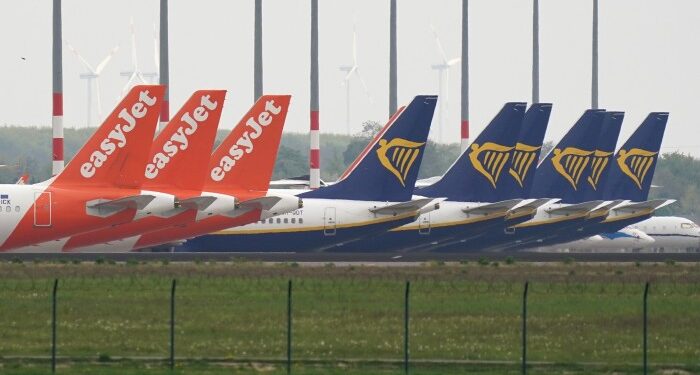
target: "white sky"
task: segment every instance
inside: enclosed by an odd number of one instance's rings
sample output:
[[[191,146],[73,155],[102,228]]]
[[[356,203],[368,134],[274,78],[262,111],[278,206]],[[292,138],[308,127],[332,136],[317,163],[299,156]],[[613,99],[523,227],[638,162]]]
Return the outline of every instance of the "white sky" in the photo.
[[[600,0],[600,107],[627,111],[620,140],[624,140],[650,111],[670,111],[671,116],[663,146],[665,151],[678,150],[700,156],[699,115],[693,113],[700,83],[700,42],[700,2],[691,0]],[[171,114],[197,88],[224,88],[230,90],[221,126],[231,128],[253,102],[253,1],[199,0],[173,0],[170,5]],[[357,80],[351,81],[353,132],[359,130],[361,122],[368,119],[384,122],[388,116],[388,1],[368,0],[340,1],[320,0],[320,50],[321,132],[345,133],[345,91],[339,66],[350,64],[353,19],[357,28],[359,66],[374,100],[370,103]],[[471,132],[474,137],[506,101],[529,101],[531,93],[531,0],[470,0],[470,24]],[[0,39],[3,50],[0,66],[0,124],[49,126],[51,115],[51,0],[1,1],[0,6]],[[591,0],[540,0],[541,100],[555,103],[546,139],[558,140],[590,104],[590,80]],[[139,64],[142,71],[155,71],[153,26],[158,23],[158,0],[63,0],[63,36],[94,66],[117,44],[122,47],[104,71],[100,81],[104,112],[111,110],[127,80],[118,73],[131,69],[130,18],[135,19]],[[309,0],[264,0],[264,92],[293,94],[286,130],[303,133],[308,129],[309,81]],[[437,74],[429,67],[440,60],[429,25],[433,22],[449,58],[460,56],[461,0],[398,0],[399,104],[406,103],[416,94],[437,94]],[[66,127],[84,126],[86,114],[86,82],[78,77],[85,70],[64,45],[64,110]],[[443,132],[445,141],[458,142],[460,66],[455,66],[449,76],[448,121]]]

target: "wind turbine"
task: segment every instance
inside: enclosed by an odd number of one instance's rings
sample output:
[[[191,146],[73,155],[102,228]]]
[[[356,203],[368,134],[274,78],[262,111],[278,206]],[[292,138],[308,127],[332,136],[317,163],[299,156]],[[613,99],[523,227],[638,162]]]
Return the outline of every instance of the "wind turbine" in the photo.
[[[99,78],[101,73],[106,66],[119,49],[118,45],[111,49],[106,57],[94,68],[80,54],[70,43],[70,42],[66,40],[66,44],[68,48],[79,60],[88,71],[87,73],[80,74],[80,78],[86,80],[87,84],[87,109],[86,126],[89,127],[92,125],[92,106],[93,100],[92,96],[93,82],[95,86],[98,118],[98,121],[102,119],[102,113]]]
[[[449,72],[450,68],[461,61],[461,58],[448,59],[442,45],[436,30],[431,23],[431,28],[439,54],[443,62],[431,66],[433,69],[438,71],[438,88],[439,96],[438,101],[439,105],[438,120],[438,141],[442,143],[442,138],[443,122],[448,120],[448,115],[446,112],[448,105],[449,77]],[[443,81],[445,84],[445,89],[443,93]]]
[[[120,75],[129,78],[122,90],[122,96],[134,85],[138,83],[147,83],[157,81],[158,74],[155,72],[143,72],[139,69],[137,55],[135,30],[133,17],[130,26],[131,31],[132,65],[132,70],[121,72]]]
[[[352,65],[340,66],[339,70],[346,72],[346,75],[343,79],[342,83],[346,89],[346,123],[347,133],[350,134],[350,113],[351,109],[350,102],[350,81],[353,75],[356,75],[361,84],[370,104],[374,102],[373,101],[366,84],[361,75],[359,70],[359,66],[357,60],[357,42],[355,25],[353,25],[352,57],[353,61]]]

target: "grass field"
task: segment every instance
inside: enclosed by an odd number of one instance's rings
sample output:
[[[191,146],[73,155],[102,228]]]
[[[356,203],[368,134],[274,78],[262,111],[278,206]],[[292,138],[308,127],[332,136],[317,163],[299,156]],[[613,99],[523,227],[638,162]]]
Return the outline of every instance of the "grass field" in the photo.
[[[268,265],[248,262],[173,264],[85,264],[0,263],[0,374],[47,374],[50,347],[51,288],[55,277],[59,279],[57,345],[60,373],[151,374],[170,373],[164,360],[169,352],[169,303],[171,279],[177,279],[176,306],[176,341],[177,373],[285,373],[286,338],[287,280],[293,280],[293,342],[294,374],[395,374],[402,373],[405,281],[411,281],[410,308],[410,353],[412,374],[519,374],[522,296],[523,281],[530,280],[528,311],[528,360],[535,363],[529,374],[640,373],[642,354],[642,293],[645,281],[651,281],[649,312],[649,357],[654,373],[700,373],[700,265],[676,264],[604,265],[574,264],[429,264],[419,267],[359,267]]]

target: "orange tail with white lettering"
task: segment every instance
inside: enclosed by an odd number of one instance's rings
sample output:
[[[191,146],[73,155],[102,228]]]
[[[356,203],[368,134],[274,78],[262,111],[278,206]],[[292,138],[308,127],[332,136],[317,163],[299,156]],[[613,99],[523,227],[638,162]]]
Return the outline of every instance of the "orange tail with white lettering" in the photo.
[[[145,177],[149,187],[163,186],[168,189],[175,188],[190,190],[199,190],[203,188],[211,153],[222,111],[226,94],[226,90],[201,90],[194,93],[170,121],[153,142],[145,170]]]
[[[206,180],[205,189],[217,191],[224,189],[237,189],[253,191],[267,191],[271,178],[291,97],[290,95],[266,95],[261,97],[245,115],[212,155],[209,170],[209,175]]]
[[[144,180],[144,168],[153,139],[163,99],[164,86],[156,85],[140,85],[133,87],[130,91],[79,151],[62,172],[52,182],[51,186],[111,186],[123,188],[139,188]]]

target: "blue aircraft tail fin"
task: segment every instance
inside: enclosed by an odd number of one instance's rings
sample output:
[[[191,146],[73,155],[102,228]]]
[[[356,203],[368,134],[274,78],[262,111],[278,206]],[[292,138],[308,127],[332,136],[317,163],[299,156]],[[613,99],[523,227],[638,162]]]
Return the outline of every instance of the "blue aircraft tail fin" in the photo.
[[[613,160],[613,157],[624,117],[624,112],[611,111],[606,113],[601,126],[601,130],[594,151],[592,155],[586,171],[584,172],[585,182],[580,184],[579,193],[583,201],[590,201],[603,199],[605,188],[607,184],[608,171]]]
[[[639,202],[647,200],[661,144],[664,134],[669,114],[665,112],[652,112],[648,116],[617,152],[608,172],[604,199],[608,200],[623,199]]]
[[[501,193],[505,188],[501,182],[507,178],[503,175],[508,174],[509,159],[517,141],[526,107],[526,103],[506,103],[501,110],[470,146],[460,156],[439,181],[427,187],[417,190],[416,194],[431,197],[444,197],[456,201],[487,202],[495,202],[500,200]]]
[[[370,144],[348,168],[337,183],[316,190],[303,193],[300,197],[373,201],[407,201],[411,199],[424,151],[437,99],[437,96],[416,96],[410,104],[395,114]]]
[[[587,173],[585,173],[589,165],[596,146],[605,114],[604,110],[591,110],[584,111],[584,113],[569,131],[537,167],[531,192],[531,197],[538,198],[560,198],[562,203],[580,203],[584,201],[578,192],[581,184],[585,183]]]
[[[509,176],[505,176],[502,184],[505,184],[504,189],[504,194],[499,200],[515,199],[528,197],[531,189],[534,178],[534,171],[538,163],[542,146],[552,107],[553,104],[541,103],[531,105],[525,114],[515,148],[512,153],[508,168],[508,172]]]

